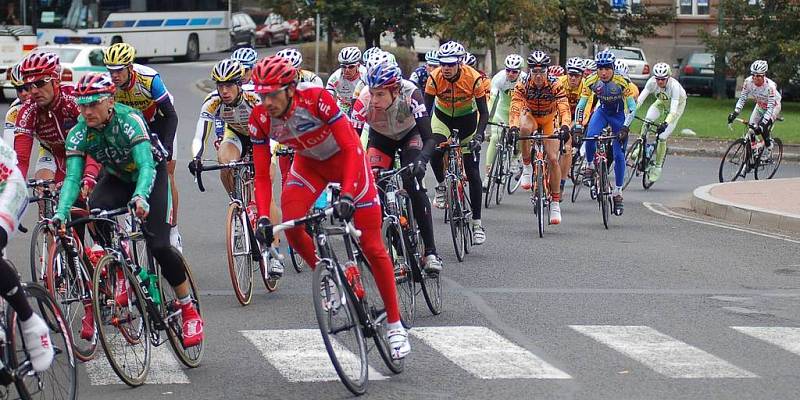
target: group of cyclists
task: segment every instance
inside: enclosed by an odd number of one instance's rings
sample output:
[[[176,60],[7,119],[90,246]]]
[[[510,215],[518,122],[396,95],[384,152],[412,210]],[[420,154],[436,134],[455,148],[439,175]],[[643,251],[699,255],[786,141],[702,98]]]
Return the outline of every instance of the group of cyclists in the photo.
[[[397,162],[411,168],[403,179],[424,244],[423,265],[427,273],[441,273],[443,265],[436,248],[430,202],[423,180],[429,165],[436,180],[433,207],[445,208],[445,162],[437,147],[456,133],[466,155],[463,160],[472,211],[472,243],[479,246],[488,240],[481,218],[482,183],[480,161],[481,145],[488,139],[485,174],[494,160],[501,129],[487,129],[489,121],[507,125],[513,138],[524,138],[538,132],[555,138],[543,144],[549,171],[550,224],[562,224],[560,202],[574,152],[581,151],[587,159],[583,176],[592,176],[596,143],[592,140],[608,129],[615,138],[612,145],[615,176],[613,203],[616,215],[623,214],[622,191],[628,133],[637,111],[651,94],[656,98],[644,118],[657,123],[658,142],[651,180],[660,179],[668,139],[685,109],[686,94],[667,63],[658,63],[641,92],[628,77],[626,65],[607,49],[590,59],[570,57],[562,68],[544,50],[506,56],[503,69],[491,77],[477,69],[477,59],[460,44],[451,40],[425,55],[425,63],[405,78],[393,55],[378,48],[344,47],[338,54],[339,67],[324,84],[320,77],[302,68],[302,54],[292,47],[261,59],[252,48],[239,48],[213,66],[210,74],[216,88],[203,101],[191,146],[190,174],[199,173],[210,137],[220,163],[225,164],[250,156],[255,168],[256,237],[263,245],[277,246],[273,225],[304,216],[332,181],[340,183],[340,198],[333,206],[336,217],[351,221],[362,231],[361,247],[372,268],[387,315],[387,336],[393,358],[402,359],[411,351],[407,332],[401,323],[393,266],[380,234],[382,213],[373,171],[391,168]],[[36,179],[51,179],[60,187],[60,197],[51,226],[62,231],[73,207],[111,209],[126,205],[145,223],[147,245],[182,304],[183,346],[195,346],[203,342],[203,321],[192,303],[177,225],[178,193],[174,180],[177,116],[170,93],[157,71],[135,63],[136,51],[129,43],[116,43],[105,49],[104,60],[108,73],[87,73],[75,85],[62,84],[60,59],[52,52],[33,52],[12,68],[11,77],[19,98],[9,107],[0,152],[0,251],[17,229],[28,203],[26,180],[35,139],[40,143],[33,173]],[[22,297],[18,275],[8,263],[0,259],[0,294],[18,311],[34,369],[45,370],[54,356],[46,325]],[[729,122],[737,117],[749,96],[757,101],[751,120],[770,148],[769,132],[780,111],[780,97],[773,81],[765,77],[767,62],[755,61]],[[285,230],[288,243],[311,267],[318,261],[312,239],[302,227]],[[518,180],[525,191],[532,188],[531,142],[520,139]],[[87,308],[80,336],[88,340],[95,334],[93,312]],[[235,190],[232,172],[223,170],[219,178],[228,194]],[[281,206],[273,201],[274,170],[280,170]],[[284,273],[280,261],[269,265],[271,276]],[[100,229],[91,235],[101,245],[108,236]],[[126,304],[126,292],[115,293],[118,303]],[[292,158],[277,155],[282,148],[293,151]]]

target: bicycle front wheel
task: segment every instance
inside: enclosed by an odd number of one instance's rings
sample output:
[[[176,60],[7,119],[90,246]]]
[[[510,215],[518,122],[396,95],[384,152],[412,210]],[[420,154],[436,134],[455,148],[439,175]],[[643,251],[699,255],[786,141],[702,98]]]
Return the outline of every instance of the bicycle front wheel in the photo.
[[[251,301],[253,289],[253,272],[255,267],[246,232],[247,226],[243,215],[241,206],[236,202],[231,202],[228,207],[226,221],[226,234],[227,258],[229,273],[236,298],[241,305],[248,305]]]
[[[507,170],[509,175],[507,181],[507,192],[510,196],[515,193],[519,187],[521,183],[522,167],[518,160],[515,164],[514,156],[513,158],[512,154],[514,153],[509,152],[507,158],[508,162],[508,166]]]
[[[534,205],[535,209],[534,211],[537,216],[538,230],[539,237],[543,238],[545,217],[544,214],[544,205],[545,201],[544,194],[544,187],[542,165],[536,163],[534,174],[535,176]]]
[[[766,159],[757,161],[758,165],[754,171],[755,179],[771,179],[776,173],[782,160],[783,152],[783,148],[782,141],[778,138],[772,138],[773,144],[773,148],[770,156]]]
[[[492,204],[493,192],[498,185],[499,187],[500,160],[500,156],[499,151],[491,165],[490,170],[486,177],[486,189],[484,193],[484,207],[488,209]]]
[[[650,171],[655,167],[656,163],[655,159],[651,158],[648,164],[648,168],[643,172],[642,181],[643,189],[647,190],[651,188],[655,182],[650,179]],[[667,155],[665,154],[661,164],[662,171],[666,161]]]
[[[48,253],[54,242],[54,236],[47,222],[43,220],[37,223],[32,232],[30,248],[30,259],[31,281],[37,283],[41,283],[44,279],[49,257]]]
[[[720,163],[718,176],[719,182],[734,181],[740,177],[744,178],[746,173],[746,167],[750,157],[750,150],[748,145],[744,140],[740,138],[731,143],[724,155]]]
[[[303,271],[305,267],[305,262],[301,256],[292,248],[288,246],[288,251],[294,268],[297,273],[299,273]]]
[[[509,179],[509,173],[507,157],[505,151],[501,150],[497,152],[497,157],[500,161],[498,163],[498,171],[496,177],[496,183],[494,188],[495,192],[495,202],[498,206],[502,201],[506,186]]]
[[[362,304],[365,304],[371,321],[371,331],[367,336],[371,335],[378,350],[380,356],[389,370],[396,374],[401,373],[404,368],[404,359],[393,359],[387,336],[388,328],[387,313],[378,288],[371,267],[362,262],[359,256],[359,268],[361,272],[363,285],[365,289],[365,297]]]
[[[626,165],[624,183],[622,189],[625,190],[634,176],[639,174],[639,168],[642,163],[644,155],[644,143],[641,138],[636,140],[628,150],[625,159]]]
[[[391,218],[387,218],[383,220],[382,233],[382,237],[389,254],[394,270],[395,283],[397,288],[399,300],[401,318],[405,327],[409,328],[413,326],[415,315],[415,308],[416,304],[415,299],[416,288],[410,264],[412,262],[411,257],[406,246],[406,242],[399,226],[391,219]]]
[[[459,198],[458,188],[456,179],[450,177],[447,181],[447,205],[449,213],[449,222],[452,239],[456,256],[459,262],[463,262],[464,258],[464,249],[462,237],[463,236],[464,224],[463,212]]]
[[[597,189],[598,193],[597,197],[599,204],[604,227],[608,230],[608,222],[610,217],[611,203],[611,196],[608,172],[608,165],[604,162],[600,162],[598,166],[599,167],[598,176],[598,182]]]
[[[355,395],[365,394],[368,376],[368,367],[366,343],[360,322],[355,309],[354,299],[344,286],[344,277],[339,274],[337,269],[327,261],[321,261],[314,270],[312,282],[312,300],[322,338],[331,361],[342,383]]]
[[[204,342],[192,347],[186,347],[183,343],[183,320],[182,307],[178,298],[174,290],[159,269],[159,288],[162,305],[161,310],[161,314],[167,327],[166,332],[171,346],[179,361],[186,366],[190,368],[195,368],[199,366],[204,352]],[[202,318],[202,311],[199,294],[190,266],[181,253],[182,263],[185,267],[186,278],[189,284],[192,301],[194,307]]]

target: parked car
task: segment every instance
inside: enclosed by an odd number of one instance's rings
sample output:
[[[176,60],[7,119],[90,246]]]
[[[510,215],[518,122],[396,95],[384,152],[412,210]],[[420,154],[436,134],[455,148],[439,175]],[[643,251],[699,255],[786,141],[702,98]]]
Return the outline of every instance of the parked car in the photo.
[[[259,25],[256,31],[256,43],[265,45],[267,47],[272,47],[273,43],[283,43],[284,45],[288,45],[290,41],[290,32],[292,29],[292,25],[281,16],[272,12],[265,20],[263,25]]]
[[[621,47],[617,48],[610,48],[609,50],[614,53],[617,59],[622,61],[628,66],[630,79],[640,88],[643,88],[650,76],[651,68],[642,49],[634,47]]]
[[[3,97],[8,100],[12,100],[16,97],[16,93],[10,82],[10,70],[23,56],[36,47],[37,43],[37,39],[31,26],[22,26],[0,25],[0,84],[3,88]]]
[[[714,54],[710,53],[699,53],[697,52],[692,54],[684,60],[678,66],[678,79],[680,83],[689,94],[711,95],[713,93],[714,81],[714,71],[715,67]],[[726,73],[726,91],[728,97],[734,97],[736,88],[736,80],[735,75],[731,72]]]
[[[256,41],[256,25],[252,18],[247,13],[234,13],[231,17],[232,24],[231,25],[231,47],[234,48],[245,46],[255,47]]]
[[[307,18],[301,22],[296,19],[290,19],[288,22],[291,24],[292,28],[290,31],[290,40],[295,42],[302,41],[311,41],[315,39],[315,27],[313,18]]]

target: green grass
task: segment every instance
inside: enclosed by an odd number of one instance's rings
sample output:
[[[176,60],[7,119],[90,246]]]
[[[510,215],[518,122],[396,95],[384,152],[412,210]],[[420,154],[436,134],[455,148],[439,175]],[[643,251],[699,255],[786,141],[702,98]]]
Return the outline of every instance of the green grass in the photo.
[[[742,136],[744,125],[738,124],[733,125],[733,131],[729,130],[727,124],[727,116],[733,109],[736,101],[732,99],[726,100],[716,100],[705,97],[689,97],[683,114],[678,122],[678,126],[673,133],[673,137],[688,137],[680,133],[683,129],[688,128],[695,132],[698,138],[707,138],[731,140]],[[781,113],[785,120],[777,123],[773,131],[774,135],[782,139],[784,143],[800,143],[800,102],[783,102]],[[754,103],[750,100],[743,110],[740,118],[748,119]],[[641,117],[645,117],[647,109],[652,101],[652,96],[636,114]],[[639,132],[640,124],[637,120],[632,127],[632,131]]]

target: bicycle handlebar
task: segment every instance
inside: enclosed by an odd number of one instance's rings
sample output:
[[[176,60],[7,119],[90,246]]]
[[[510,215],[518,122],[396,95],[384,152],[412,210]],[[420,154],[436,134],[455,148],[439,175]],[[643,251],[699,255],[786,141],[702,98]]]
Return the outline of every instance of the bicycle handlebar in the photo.
[[[335,206],[339,202],[335,202],[321,211],[307,215],[308,216],[292,220],[286,221],[272,226],[273,235],[277,235],[282,231],[306,224],[312,221],[324,219],[333,215]],[[356,237],[357,238],[361,237],[362,232],[353,225],[351,221],[344,221],[345,233]]]
[[[636,116],[633,117],[638,120],[643,122],[645,124],[651,126],[656,126],[657,124],[653,121],[647,120],[647,119]]]
[[[213,165],[205,166],[201,164],[201,167],[196,171],[195,178],[196,183],[197,181],[198,188],[201,192],[205,192],[205,188],[202,179],[202,172],[207,171],[211,171],[225,169],[229,169],[249,167],[255,164],[251,161],[233,161],[235,162],[223,163]]]
[[[46,187],[52,185],[56,183],[55,180],[51,179],[29,179],[27,183],[27,187],[31,188],[38,187]]]
[[[72,220],[65,224],[66,228],[71,228],[78,225],[96,221],[109,221],[112,218],[130,213],[129,207],[125,206],[119,208],[110,210],[92,209],[87,216]]]

